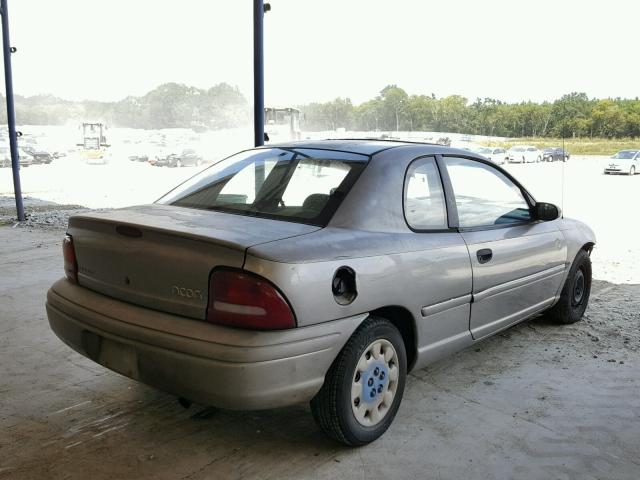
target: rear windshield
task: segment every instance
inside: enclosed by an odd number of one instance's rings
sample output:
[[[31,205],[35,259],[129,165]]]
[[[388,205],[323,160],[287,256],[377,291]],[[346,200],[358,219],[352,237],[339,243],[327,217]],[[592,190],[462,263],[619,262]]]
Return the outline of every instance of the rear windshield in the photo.
[[[298,148],[294,149],[271,148],[246,151],[225,159],[196,175],[160,199],[158,203],[190,208],[220,211],[237,214],[325,226],[369,160],[368,156],[344,152]]]

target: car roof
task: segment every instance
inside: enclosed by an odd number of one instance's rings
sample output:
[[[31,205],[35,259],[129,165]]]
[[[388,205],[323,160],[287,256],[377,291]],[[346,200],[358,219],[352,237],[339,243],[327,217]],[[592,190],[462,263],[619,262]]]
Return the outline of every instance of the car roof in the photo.
[[[409,141],[401,140],[391,140],[369,139],[366,138],[362,139],[338,139],[316,140],[305,140],[264,145],[264,148],[299,148],[340,151],[368,155],[373,155],[390,149],[409,146],[425,146],[425,154],[445,153],[455,153],[468,155],[471,151],[447,147],[442,145],[424,142]]]
[[[422,144],[422,142],[415,142],[388,140],[374,139],[364,138],[362,139],[339,139],[311,140],[291,142],[269,145],[269,147],[294,148],[322,149],[329,150],[344,151],[368,155],[372,155],[385,150],[405,145],[414,145],[417,143]],[[423,145],[434,145],[425,143]]]

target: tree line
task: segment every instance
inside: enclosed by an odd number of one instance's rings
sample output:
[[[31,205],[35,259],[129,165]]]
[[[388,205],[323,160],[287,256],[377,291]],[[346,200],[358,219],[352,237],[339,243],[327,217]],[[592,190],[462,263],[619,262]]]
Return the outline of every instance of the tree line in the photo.
[[[553,102],[537,103],[533,102],[507,103],[491,98],[477,99],[472,102],[459,94],[438,98],[434,95],[408,95],[402,88],[391,84],[383,89],[378,96],[359,105],[353,105],[349,98],[340,98],[324,103],[312,103],[299,107],[304,115],[305,130],[315,131],[334,130],[338,128],[355,131],[433,131],[509,137],[588,137],[619,138],[640,136],[640,99],[591,99],[584,93],[570,93]]]
[[[109,126],[151,129],[172,128],[182,128],[211,129],[235,127],[247,124],[250,117],[250,110],[247,100],[237,88],[225,83],[221,83],[208,89],[201,89],[175,83],[166,83],[140,97],[130,96],[116,102],[84,101],[69,101],[50,95],[41,95],[28,97],[15,95],[16,122],[21,125],[62,125],[68,122],[97,121],[106,122]],[[0,120],[6,122],[6,111],[3,107]]]
[[[590,137],[613,138],[640,137],[640,99],[591,99],[584,93],[570,93],[553,102],[536,102],[507,103],[491,98],[477,99],[472,102],[459,94],[438,98],[434,95],[409,95],[397,85],[388,85],[375,98],[355,106],[347,97],[323,103],[312,103],[298,107],[303,111],[302,129],[309,131],[322,131],[342,128],[353,131],[435,131],[509,137]],[[111,126],[150,129],[173,128],[215,129],[245,126],[250,122],[251,107],[238,88],[222,82],[208,89],[201,89],[175,83],[166,83],[142,96],[130,96],[117,102],[83,101],[70,101],[47,95],[15,97],[16,119],[20,125],[61,125],[65,123],[100,120]],[[6,110],[1,108],[0,120],[6,122]]]

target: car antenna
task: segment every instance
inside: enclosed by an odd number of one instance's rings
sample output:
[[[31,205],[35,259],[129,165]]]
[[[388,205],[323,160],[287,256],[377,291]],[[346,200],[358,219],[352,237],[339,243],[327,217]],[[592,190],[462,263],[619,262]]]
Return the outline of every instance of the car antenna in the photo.
[[[566,160],[565,141],[566,113],[566,105],[563,101],[563,111],[564,109],[563,121],[561,131],[561,138],[563,159],[562,160],[561,186],[561,206],[562,216],[564,216],[564,201],[565,179],[565,166],[567,159]]]

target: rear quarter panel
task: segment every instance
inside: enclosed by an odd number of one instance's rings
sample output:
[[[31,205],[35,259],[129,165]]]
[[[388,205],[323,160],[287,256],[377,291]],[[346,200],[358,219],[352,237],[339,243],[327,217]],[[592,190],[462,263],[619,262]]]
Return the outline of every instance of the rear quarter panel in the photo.
[[[472,282],[471,267],[467,247],[459,233],[454,231],[421,233],[412,232],[405,222],[402,205],[405,173],[409,163],[418,157],[436,153],[423,146],[395,148],[375,155],[326,228],[307,235],[254,246],[248,249],[244,268],[270,280],[282,290],[294,309],[299,326],[312,325],[391,306],[405,308],[412,317],[418,352],[416,368],[437,355],[446,354],[457,339],[469,340],[469,304],[463,297],[471,294]],[[344,266],[349,267],[356,273],[357,298],[349,305],[338,305],[332,293],[332,279],[337,269]],[[438,305],[456,298],[452,307]]]

